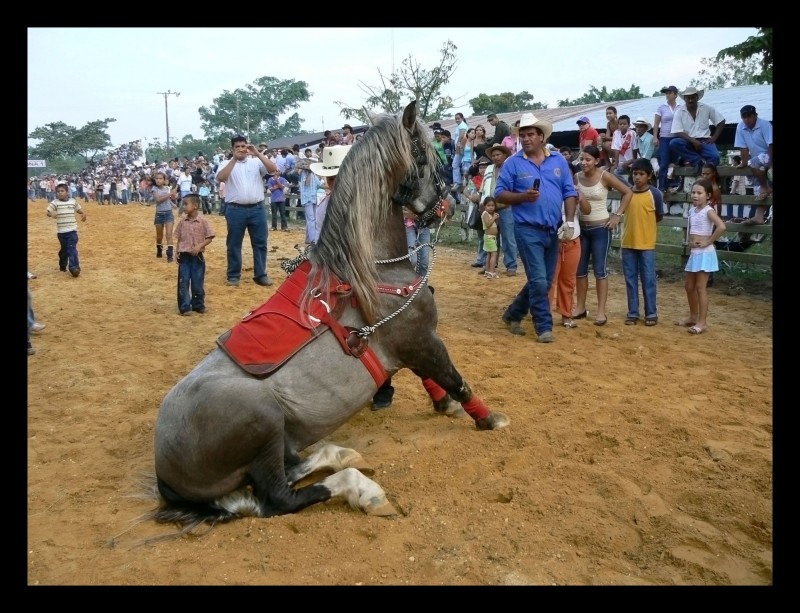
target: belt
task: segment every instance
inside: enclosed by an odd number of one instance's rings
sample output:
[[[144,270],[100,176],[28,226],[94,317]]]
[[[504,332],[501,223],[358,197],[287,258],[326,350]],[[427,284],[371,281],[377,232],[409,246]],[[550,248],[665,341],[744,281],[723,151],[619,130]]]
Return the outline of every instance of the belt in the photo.
[[[244,204],[232,202],[226,202],[226,206],[230,206],[244,208],[251,208],[262,205],[263,201],[248,204]]]

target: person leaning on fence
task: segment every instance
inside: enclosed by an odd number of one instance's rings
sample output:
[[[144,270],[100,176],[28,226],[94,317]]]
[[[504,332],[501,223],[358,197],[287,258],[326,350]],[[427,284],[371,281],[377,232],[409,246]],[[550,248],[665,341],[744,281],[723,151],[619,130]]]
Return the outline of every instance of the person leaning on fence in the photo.
[[[757,201],[761,202],[772,195],[773,190],[768,177],[767,171],[772,169],[773,161],[772,123],[759,117],[753,105],[744,105],[740,111],[741,120],[737,126],[734,144],[740,151],[742,158],[742,165],[751,167],[755,182],[758,186]],[[744,222],[748,225],[763,224],[767,207],[763,205],[759,205],[754,216]]]

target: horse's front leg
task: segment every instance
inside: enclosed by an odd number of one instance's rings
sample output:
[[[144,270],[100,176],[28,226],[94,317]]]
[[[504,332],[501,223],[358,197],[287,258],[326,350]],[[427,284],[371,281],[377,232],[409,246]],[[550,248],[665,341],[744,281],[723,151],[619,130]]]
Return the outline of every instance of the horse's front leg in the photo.
[[[489,430],[498,429],[509,425],[510,420],[505,414],[490,410],[486,404],[472,391],[468,384],[456,369],[449,357],[443,343],[438,338],[438,348],[428,352],[421,358],[423,363],[414,366],[413,370],[422,381],[423,386],[433,402],[435,410],[452,416],[456,412],[452,411],[451,400],[458,402],[466,413],[474,419],[477,428],[481,430]]]

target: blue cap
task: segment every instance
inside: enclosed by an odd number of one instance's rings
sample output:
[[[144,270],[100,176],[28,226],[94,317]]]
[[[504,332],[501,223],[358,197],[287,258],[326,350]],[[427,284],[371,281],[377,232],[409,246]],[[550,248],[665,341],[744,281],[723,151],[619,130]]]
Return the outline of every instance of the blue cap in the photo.
[[[590,123],[588,116],[581,116],[576,122],[577,124],[586,123]]]

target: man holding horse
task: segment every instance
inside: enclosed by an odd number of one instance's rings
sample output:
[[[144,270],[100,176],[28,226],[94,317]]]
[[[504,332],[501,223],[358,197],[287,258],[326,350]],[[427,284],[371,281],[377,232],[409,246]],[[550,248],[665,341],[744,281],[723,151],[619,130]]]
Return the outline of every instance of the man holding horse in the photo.
[[[216,175],[217,181],[225,183],[225,216],[227,228],[227,286],[239,286],[242,267],[242,245],[246,229],[249,235],[254,257],[254,283],[264,286],[273,285],[266,268],[268,231],[266,211],[264,207],[264,187],[263,176],[277,172],[277,165],[252,144],[248,144],[246,137],[238,135],[231,139],[233,158],[221,163]]]
[[[562,201],[566,219],[573,220],[577,203],[577,193],[567,161],[559,153],[551,153],[545,145],[553,130],[552,122],[537,119],[532,113],[524,113],[520,120],[519,135],[522,149],[505,161],[502,165],[495,190],[495,201],[512,206],[516,243],[525,269],[527,281],[512,303],[503,314],[502,318],[513,334],[524,335],[520,323],[527,311],[531,313],[539,343],[553,343],[553,322],[548,296],[548,289],[552,283],[559,251],[558,229],[562,224]],[[567,220],[563,235],[566,241],[572,238],[575,223]]]

